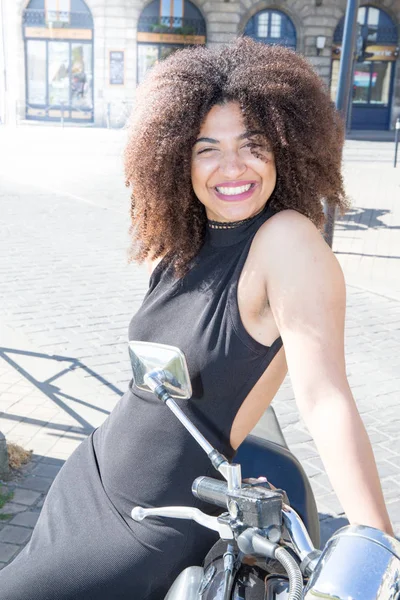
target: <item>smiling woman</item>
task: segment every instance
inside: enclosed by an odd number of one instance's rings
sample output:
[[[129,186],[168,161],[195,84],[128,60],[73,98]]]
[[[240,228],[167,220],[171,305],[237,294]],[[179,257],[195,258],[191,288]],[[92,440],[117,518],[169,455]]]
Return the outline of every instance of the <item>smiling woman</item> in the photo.
[[[315,225],[323,223],[322,198],[342,209],[346,206],[340,172],[343,128],[324,87],[307,62],[291,50],[240,40],[224,48],[184,50],[156,66],[141,87],[126,152],[126,178],[132,189],[133,257],[139,260],[163,258],[150,277],[148,292],[129,326],[129,340],[179,347],[186,359],[193,394],[181,403],[182,410],[210,444],[230,460],[273,399],[289,369],[298,407],[315,441],[331,482],[350,521],[379,528],[392,533],[370,444],[347,383],[344,356],[345,287],[339,264]],[[135,521],[131,508],[174,505],[200,508],[210,515],[216,508],[193,497],[191,488],[194,478],[210,472],[209,458],[167,407],[133,381],[103,424],[80,445],[65,464],[52,485],[29,544],[0,574],[0,597],[9,600],[107,600],[111,599],[161,600],[177,575],[188,566],[199,565],[215,540],[214,533],[184,519]],[[318,516],[314,511],[314,532],[318,532]]]
[[[340,172],[343,137],[342,123],[330,100],[323,83],[306,60],[290,49],[257,43],[247,38],[241,38],[232,45],[216,50],[200,47],[180,51],[154,67],[138,90],[137,104],[133,112],[126,154],[126,182],[132,186],[132,233],[133,237],[132,258],[137,260],[154,259],[169,253],[177,271],[182,274],[203,243],[206,229],[207,208],[210,215],[223,221],[247,218],[269,200],[274,209],[293,208],[307,216],[319,227],[323,222],[322,198],[344,211],[347,205]],[[245,204],[226,203],[226,188],[236,181],[254,183]],[[229,128],[235,116],[235,131]],[[276,168],[276,183],[273,175]]]
[[[193,148],[191,174],[193,189],[200,202],[204,205],[207,217],[221,222],[242,220],[254,216],[262,210],[272,194],[276,184],[276,171],[274,157],[267,140],[260,132],[247,132],[244,123],[240,105],[234,102],[227,102],[213,106],[202,124],[199,135]],[[210,138],[211,134],[217,138]]]

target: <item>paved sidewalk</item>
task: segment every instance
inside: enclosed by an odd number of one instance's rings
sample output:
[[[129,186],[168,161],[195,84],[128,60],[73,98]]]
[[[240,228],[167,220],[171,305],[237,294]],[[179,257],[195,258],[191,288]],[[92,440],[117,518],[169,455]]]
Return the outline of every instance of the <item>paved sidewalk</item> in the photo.
[[[131,374],[126,343],[127,325],[145,293],[147,277],[144,269],[126,263],[128,200],[121,173],[120,158],[124,132],[66,130],[60,145],[49,129],[37,139],[29,128],[0,144],[1,206],[0,255],[8,259],[0,264],[0,428],[9,440],[34,451],[33,459],[20,476],[9,484],[15,495],[0,511],[10,517],[0,520],[0,569],[13,559],[29,538],[48,488],[62,464],[85,436],[103,421],[125,389]],[[344,269],[348,286],[348,306],[346,326],[346,350],[349,381],[372,441],[385,494],[396,531],[400,535],[400,403],[400,169],[391,168],[392,145],[350,141],[345,150],[346,187],[355,200],[353,210],[336,226],[334,249]],[[343,512],[333,492],[315,448],[298,415],[288,378],[273,402],[291,450],[302,460],[315,493],[323,527],[323,536],[344,523]],[[35,155],[28,149],[35,140]],[[263,420],[255,430],[262,432]]]

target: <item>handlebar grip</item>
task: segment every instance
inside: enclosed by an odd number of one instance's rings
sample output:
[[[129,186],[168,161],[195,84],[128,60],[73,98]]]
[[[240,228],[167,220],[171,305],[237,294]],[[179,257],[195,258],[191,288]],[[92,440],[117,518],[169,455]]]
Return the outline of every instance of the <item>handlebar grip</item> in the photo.
[[[200,500],[219,506],[226,509],[227,507],[227,494],[228,486],[226,482],[209,477],[201,476],[194,481],[192,485],[192,492],[194,496]]]

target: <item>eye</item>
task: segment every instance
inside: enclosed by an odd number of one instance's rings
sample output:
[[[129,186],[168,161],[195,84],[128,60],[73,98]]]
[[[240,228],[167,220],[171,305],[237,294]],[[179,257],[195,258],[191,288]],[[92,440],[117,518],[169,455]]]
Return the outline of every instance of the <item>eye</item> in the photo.
[[[253,142],[248,142],[248,143],[243,146],[246,147],[253,148],[257,147],[261,147],[261,144],[260,144]]]
[[[199,153],[197,153],[198,155],[208,152],[210,152],[217,149],[215,148],[209,147],[211,148],[204,148],[197,152]]]

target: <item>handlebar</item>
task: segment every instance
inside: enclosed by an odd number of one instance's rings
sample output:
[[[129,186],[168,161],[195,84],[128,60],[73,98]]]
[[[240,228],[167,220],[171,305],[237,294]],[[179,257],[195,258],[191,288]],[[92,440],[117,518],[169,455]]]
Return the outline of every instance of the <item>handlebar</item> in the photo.
[[[195,479],[192,485],[192,494],[198,499],[203,501],[223,508],[227,508],[227,496],[228,486],[226,482],[209,477],[203,476]]]

